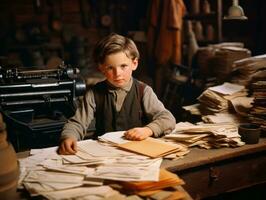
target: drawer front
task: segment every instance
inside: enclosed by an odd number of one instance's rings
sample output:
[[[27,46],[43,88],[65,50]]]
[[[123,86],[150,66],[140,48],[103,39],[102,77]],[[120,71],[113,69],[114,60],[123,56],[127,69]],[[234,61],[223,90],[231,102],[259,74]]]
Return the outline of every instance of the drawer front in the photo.
[[[231,191],[236,190],[247,187],[257,184],[261,183],[266,182],[266,152],[261,152],[261,153],[244,156],[238,158],[227,160],[220,162],[214,163],[207,165],[193,168],[177,172],[180,177],[185,181],[184,187],[189,194],[195,199],[199,199]]]

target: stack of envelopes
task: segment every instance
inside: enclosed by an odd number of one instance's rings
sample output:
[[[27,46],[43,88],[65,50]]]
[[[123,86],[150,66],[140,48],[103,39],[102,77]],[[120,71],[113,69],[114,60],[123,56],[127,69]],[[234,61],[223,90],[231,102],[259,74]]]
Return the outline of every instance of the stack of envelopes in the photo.
[[[99,137],[99,140],[102,141],[109,143],[116,146],[121,149],[139,154],[154,158],[164,157],[171,154],[177,153],[182,151],[187,152],[187,150],[184,146],[163,141],[163,140],[152,138],[150,137],[144,140],[140,141],[131,141],[124,139],[124,131],[119,131],[115,132],[111,132],[107,133],[104,135]]]
[[[148,191],[164,189],[164,188],[182,185],[184,184],[184,181],[181,179],[175,174],[170,172],[165,169],[161,169],[160,172],[160,176],[159,181],[153,181],[135,182],[125,182],[121,183],[125,189],[129,189],[131,191],[138,191],[136,192],[144,191]]]
[[[160,176],[159,181],[155,182],[154,181],[138,182],[122,182],[120,183],[125,191],[129,191],[131,193],[135,193],[144,195],[145,194],[150,194],[154,193],[151,191],[155,191],[164,189],[170,187],[174,187],[179,186],[184,184],[184,181],[177,176],[177,175],[170,172],[165,169],[161,169],[160,172]]]

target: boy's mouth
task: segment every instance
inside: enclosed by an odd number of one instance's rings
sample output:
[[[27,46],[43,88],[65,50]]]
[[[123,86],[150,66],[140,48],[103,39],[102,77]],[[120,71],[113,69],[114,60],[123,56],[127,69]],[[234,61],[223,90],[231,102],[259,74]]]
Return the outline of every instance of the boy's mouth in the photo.
[[[120,82],[123,82],[123,79],[118,79],[113,81],[118,83]]]

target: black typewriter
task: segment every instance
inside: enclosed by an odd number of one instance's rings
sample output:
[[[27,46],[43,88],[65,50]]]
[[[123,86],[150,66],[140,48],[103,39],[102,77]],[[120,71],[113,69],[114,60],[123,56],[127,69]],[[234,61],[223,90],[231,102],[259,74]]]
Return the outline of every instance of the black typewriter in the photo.
[[[0,108],[7,126],[8,136],[16,151],[20,151],[35,148],[40,148],[58,145],[61,132],[66,120],[74,114],[78,101],[78,97],[84,94],[86,87],[85,83],[78,75],[79,70],[63,64],[54,69],[42,69],[34,70],[19,68],[13,68],[5,69],[0,66]]]

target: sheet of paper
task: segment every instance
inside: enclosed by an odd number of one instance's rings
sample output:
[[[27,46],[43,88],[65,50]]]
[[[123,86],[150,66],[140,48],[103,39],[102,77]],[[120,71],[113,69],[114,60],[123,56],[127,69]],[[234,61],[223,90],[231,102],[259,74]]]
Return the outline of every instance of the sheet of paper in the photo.
[[[131,155],[123,151],[119,150],[112,146],[103,145],[97,141],[89,140],[86,141],[78,142],[78,144],[77,144],[79,149],[94,157],[119,157],[123,155]],[[115,136],[117,134],[113,132]],[[126,140],[124,141],[129,141],[127,140]],[[111,135],[110,133],[109,136]]]
[[[99,137],[99,140],[107,141],[112,143],[115,144],[122,144],[130,141],[128,139],[127,141],[124,137],[124,135],[125,131],[116,131],[114,132],[110,132],[106,133],[103,135]]]
[[[93,200],[93,196],[104,197],[106,197],[106,198],[114,194],[114,190],[111,187],[107,186],[99,186],[97,187],[83,187],[75,188],[67,190],[51,192],[47,193],[43,193],[43,197],[44,196],[49,199],[55,200],[62,199],[76,199],[79,197],[81,197],[92,196],[91,200],[92,198]]]
[[[212,87],[207,88],[213,91],[217,92],[221,94],[227,95],[231,95],[244,89],[245,87],[241,85],[234,84],[226,82],[224,84]]]
[[[82,175],[73,174],[65,173],[52,172],[42,171],[30,171],[26,177],[25,177],[24,181],[29,182],[42,182],[67,183],[82,183],[84,176]]]
[[[233,106],[235,111],[239,114],[243,116],[248,116],[248,112],[252,106],[252,102],[254,101],[254,97],[239,97],[235,98],[229,101],[231,102]]]

